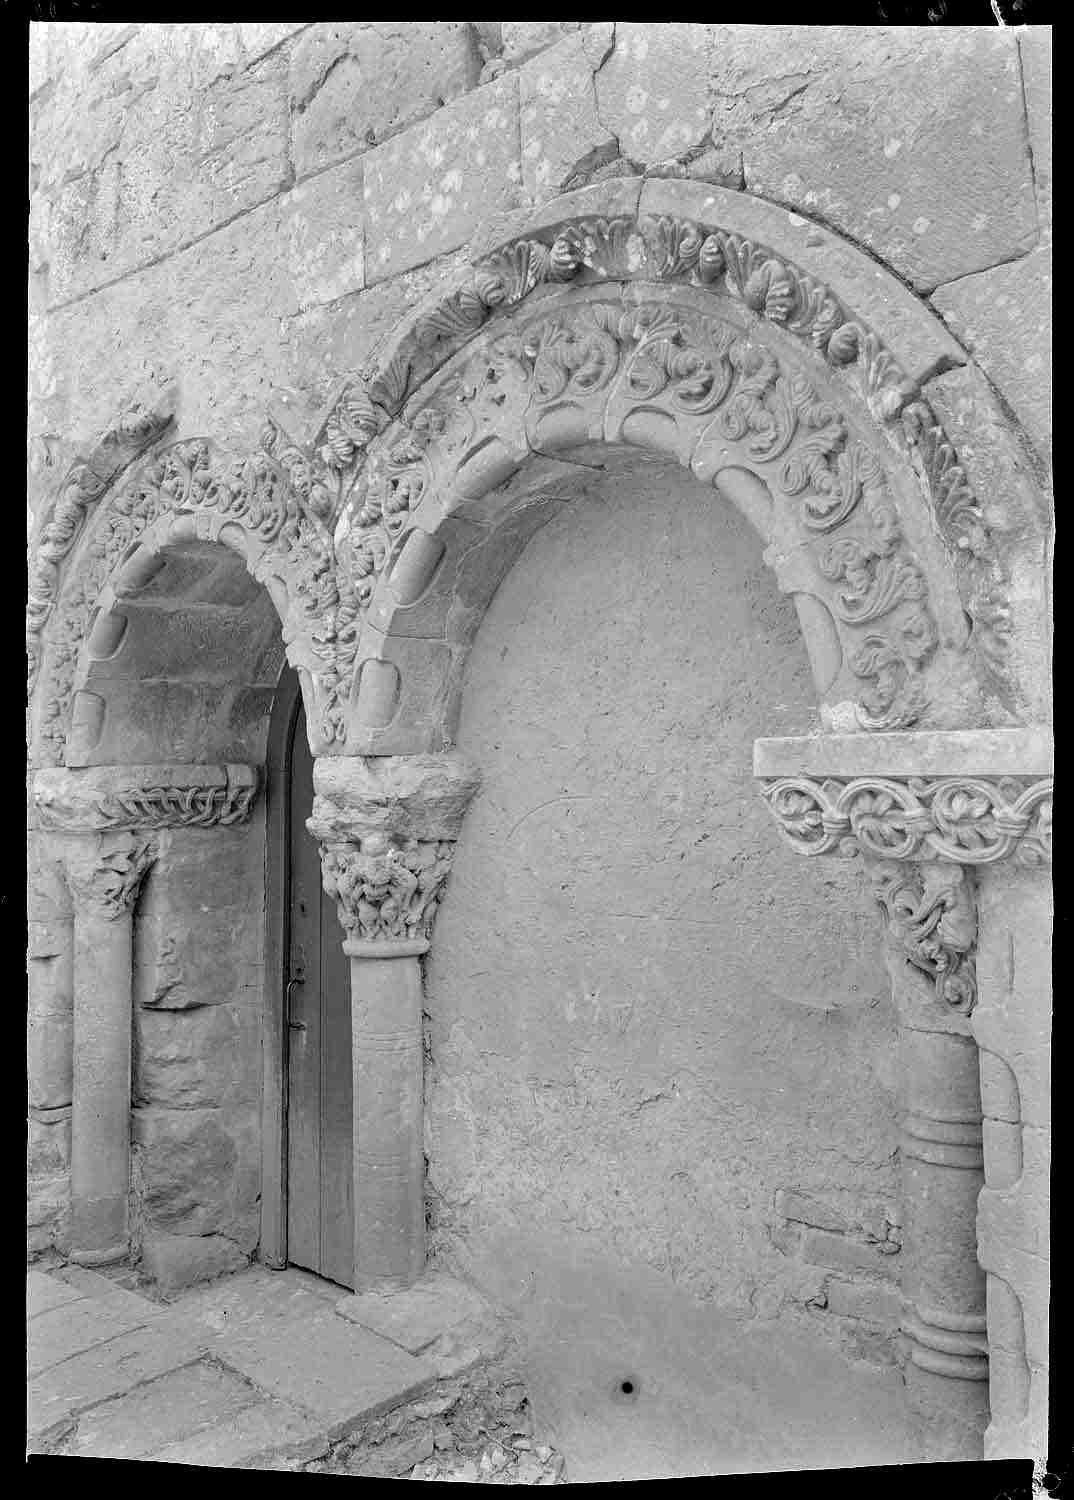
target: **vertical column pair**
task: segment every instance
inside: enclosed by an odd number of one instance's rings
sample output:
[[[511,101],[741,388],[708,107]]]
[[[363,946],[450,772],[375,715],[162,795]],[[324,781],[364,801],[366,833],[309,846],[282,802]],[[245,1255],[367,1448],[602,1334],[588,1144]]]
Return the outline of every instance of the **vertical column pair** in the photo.
[[[427,950],[462,820],[479,780],[477,770],[455,754],[437,756],[320,758],[314,768],[315,805],[307,826],[320,843],[325,890],[337,901],[351,977],[356,1291],[405,1287],[418,1278],[425,1265],[423,1038],[421,957]]]

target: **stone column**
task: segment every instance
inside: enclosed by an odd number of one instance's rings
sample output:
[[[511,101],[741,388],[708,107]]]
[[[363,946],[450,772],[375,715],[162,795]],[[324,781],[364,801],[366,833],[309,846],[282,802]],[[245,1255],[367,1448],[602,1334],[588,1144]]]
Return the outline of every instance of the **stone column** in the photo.
[[[143,878],[168,836],[157,832],[173,827],[237,822],[248,815],[258,778],[252,767],[159,765],[40,770],[33,776],[30,821],[35,832],[48,834],[62,864],[74,911],[73,958],[73,1055],[71,1081],[70,1256],[83,1265],[100,1265],[124,1258],[129,1251],[130,1129],[132,1026],[132,918]]]
[[[421,956],[427,951],[437,907],[448,875],[459,827],[477,783],[477,773],[456,755],[370,758],[321,758],[314,764],[315,803],[308,826],[320,843],[325,890],[336,899],[350,963],[352,995],[352,1064],[354,1073],[355,1291],[407,1287],[420,1276],[425,1264],[423,1057]]]
[[[1043,728],[814,737],[755,742],[755,774],[789,844],[803,854],[866,855],[891,938],[904,1108],[900,1152],[906,1234],[903,1269],[905,1372],[910,1398],[924,1419],[931,1457],[1043,1456],[1046,1448],[1047,1310],[1047,1113],[1050,899],[1040,868],[1051,858],[1051,732]],[[1025,1090],[1033,1097],[1032,1117],[1023,1115]]]
[[[150,840],[126,834],[93,836],[69,851],[66,870],[74,905],[74,1043],[72,1113],[70,1257],[81,1265],[99,1265],[122,1259],[128,1254],[128,1207],[130,1176],[130,1140],[132,913],[142,880],[156,852]]]
[[[984,1180],[978,1059],[969,1019],[977,997],[974,967],[976,916],[972,871],[938,861],[904,864],[893,862],[871,863],[872,886],[887,920],[893,992],[898,1009],[901,1098],[900,1173],[903,1224],[901,1332],[907,1392],[921,1422],[928,1456],[936,1460],[978,1458],[988,1415],[988,1355],[984,1277],[976,1255],[976,1201]]]

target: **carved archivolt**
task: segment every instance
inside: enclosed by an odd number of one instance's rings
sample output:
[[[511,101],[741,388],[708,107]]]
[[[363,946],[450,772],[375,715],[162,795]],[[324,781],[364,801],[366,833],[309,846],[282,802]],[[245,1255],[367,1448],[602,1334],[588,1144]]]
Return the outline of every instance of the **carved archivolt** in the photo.
[[[944,636],[966,635],[961,609],[937,608],[934,576],[910,546],[886,467],[895,452],[920,474],[943,556],[986,662],[1002,671],[1006,625],[1005,586],[981,509],[935,416],[882,342],[826,286],[765,246],[715,226],[675,217],[567,220],[538,237],[519,238],[477,263],[467,281],[413,321],[376,370],[345,381],[312,432],[298,433],[279,407],[270,411],[260,452],[241,461],[218,457],[206,442],[183,442],[161,452],[113,495],[81,547],[58,609],[58,568],[76,542],[87,505],[74,478],[42,538],[34,563],[27,626],[32,671],[47,646],[38,728],[39,758],[61,761],[77,659],[104,585],[152,525],[167,516],[193,516],[198,531],[238,546],[255,576],[282,583],[288,656],[305,674],[319,753],[343,753],[365,613],[423,501],[434,495],[450,514],[453,483],[469,494],[494,486],[527,456],[595,436],[664,446],[706,480],[732,460],[756,471],[777,502],[768,544],[786,565],[782,587],[813,595],[828,613],[850,681],[858,728],[904,728],[920,720],[929,703],[926,669]],[[160,436],[160,422],[137,427],[130,452]],[[466,364],[466,347],[482,329],[489,334]],[[867,412],[873,436],[850,411]]]
[[[888,778],[880,776],[816,779],[804,776],[785,776],[762,782],[761,790],[787,841],[800,853],[855,855],[863,853],[889,860],[945,860],[964,865],[981,865],[1012,857],[1020,864],[1034,866],[1050,862],[1053,778],[991,778],[965,776]]]

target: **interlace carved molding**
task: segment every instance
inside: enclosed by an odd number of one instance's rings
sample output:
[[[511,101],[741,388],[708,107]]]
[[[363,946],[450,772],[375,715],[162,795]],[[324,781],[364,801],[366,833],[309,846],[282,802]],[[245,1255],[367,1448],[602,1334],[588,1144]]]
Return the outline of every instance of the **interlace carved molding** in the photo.
[[[156,847],[150,839],[136,839],[120,847],[105,850],[93,849],[68,851],[65,861],[65,875],[76,909],[82,908],[108,920],[116,920],[133,912],[143,880],[156,856]]]
[[[223,774],[210,772],[201,783],[187,776],[167,781],[167,767],[161,767],[162,780],[153,782],[151,768],[144,768],[142,778],[136,777],[137,768],[130,768],[130,783],[107,786],[97,790],[74,783],[54,784],[47,773],[37,773],[31,802],[37,826],[44,831],[103,831],[122,828],[150,829],[235,826],[248,818],[258,791],[258,775],[253,767],[231,766]]]
[[[1050,863],[1053,778],[996,778],[960,776],[894,779],[880,776],[817,779],[798,775],[765,780],[760,788],[787,841],[800,853],[852,856],[863,853],[887,860],[944,860],[966,865],[981,865],[1012,857],[1025,867]]]
[[[372,943],[407,942],[425,944],[429,941],[438,905],[449,872],[455,847],[453,841],[399,840],[377,832],[352,843],[321,843],[321,855],[324,890],[337,901],[340,921],[349,939]]]
[[[877,862],[870,870],[874,893],[885,915],[890,934],[910,963],[933,981],[937,1002],[966,1016],[974,1009],[977,993],[975,963],[977,921],[972,872],[961,865],[931,859],[922,863]]]

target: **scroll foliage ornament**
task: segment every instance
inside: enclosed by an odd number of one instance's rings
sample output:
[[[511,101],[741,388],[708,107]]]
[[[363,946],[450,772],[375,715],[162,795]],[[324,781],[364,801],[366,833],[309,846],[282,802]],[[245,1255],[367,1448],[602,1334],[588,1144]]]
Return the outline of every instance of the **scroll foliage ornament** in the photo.
[[[977,931],[976,904],[971,872],[958,865],[936,861],[910,864],[880,863],[871,872],[874,892],[886,917],[890,933],[910,963],[933,980],[937,1002],[962,1014],[970,1014],[976,1002],[975,952]]]

